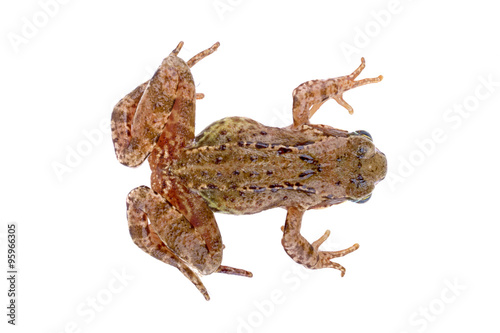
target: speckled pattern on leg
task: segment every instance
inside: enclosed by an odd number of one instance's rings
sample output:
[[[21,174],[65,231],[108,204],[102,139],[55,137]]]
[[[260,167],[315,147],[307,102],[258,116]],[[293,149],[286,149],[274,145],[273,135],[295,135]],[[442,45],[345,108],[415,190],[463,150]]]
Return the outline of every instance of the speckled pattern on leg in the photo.
[[[346,249],[338,251],[319,251],[319,246],[329,237],[330,233],[327,229],[324,235],[312,244],[309,243],[300,233],[302,218],[305,211],[291,206],[288,210],[285,226],[282,230],[283,234],[282,243],[285,250],[290,257],[296,262],[310,269],[333,268],[341,271],[341,276],[344,276],[345,272],[345,268],[339,264],[329,261],[334,258],[343,256],[354,251],[360,247],[357,243]]]
[[[348,110],[350,114],[354,113],[352,107],[343,100],[343,93],[348,90],[353,88],[372,83],[380,82],[383,78],[381,75],[376,78],[369,78],[357,81],[353,81],[361,72],[365,66],[365,61],[362,57],[361,64],[354,72],[349,75],[325,80],[311,80],[303,83],[296,88],[293,92],[293,116],[294,122],[293,127],[296,128],[302,125],[309,123],[309,120],[313,115],[321,106],[325,102],[330,99],[335,99],[337,102]]]
[[[198,275],[161,240],[158,234],[148,222],[148,216],[153,222],[160,223],[169,223],[171,220],[166,217],[170,211],[176,210],[164,199],[149,188],[145,186],[140,186],[131,191],[127,197],[127,215],[130,234],[135,244],[144,251],[155,258],[179,269],[197,288],[204,295],[205,299],[209,300],[209,295]],[[177,241],[182,242],[181,238]]]

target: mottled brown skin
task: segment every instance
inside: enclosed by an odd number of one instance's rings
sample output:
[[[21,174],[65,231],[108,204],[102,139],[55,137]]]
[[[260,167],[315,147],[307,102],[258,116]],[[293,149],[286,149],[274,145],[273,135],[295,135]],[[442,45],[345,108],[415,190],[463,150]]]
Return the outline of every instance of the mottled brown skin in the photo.
[[[327,126],[310,124],[309,119],[324,102],[332,98],[352,112],[352,108],[342,99],[343,92],[354,87],[380,81],[382,77],[354,81],[364,67],[364,58],[360,67],[350,75],[333,79],[307,81],[293,91],[293,124],[285,128],[268,127],[248,118],[238,117],[225,118],[213,123],[195,137],[195,99],[204,97],[196,93],[190,67],[217,49],[218,43],[185,62],[177,56],[182,46],[182,41],[162,63],[152,79],[136,88],[115,106],[112,117],[112,134],[117,158],[123,165],[136,166],[142,163],[147,157],[152,171],[150,188],[142,186],[131,191],[127,198],[127,213],[131,237],[138,246],[152,256],[179,269],[202,293],[208,301],[209,296],[197,273],[206,274],[218,272],[252,277],[248,271],[221,265],[223,245],[213,212],[236,214],[251,214],[275,207],[284,207],[288,212],[283,232],[282,245],[292,259],[308,268],[315,269],[328,267],[339,269],[344,276],[345,269],[330,259],[345,255],[357,249],[357,244],[340,251],[319,251],[319,246],[329,237],[329,231],[311,245],[300,233],[302,217],[306,210],[326,207],[346,201],[364,202],[369,198],[376,183],[384,178],[387,170],[386,158],[373,144],[370,135],[363,131],[350,133]]]

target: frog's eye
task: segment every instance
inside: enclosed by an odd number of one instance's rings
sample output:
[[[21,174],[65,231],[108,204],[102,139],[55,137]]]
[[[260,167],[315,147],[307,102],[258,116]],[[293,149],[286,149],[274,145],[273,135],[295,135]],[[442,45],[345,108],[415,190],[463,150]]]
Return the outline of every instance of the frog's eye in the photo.
[[[372,194],[370,192],[370,194],[360,199],[356,200],[350,200],[352,201],[359,204],[365,203],[370,199]]]
[[[357,130],[357,131],[350,133],[353,135],[358,135],[367,137],[370,141],[373,141],[373,139],[371,135],[371,134],[366,131],[362,130]]]

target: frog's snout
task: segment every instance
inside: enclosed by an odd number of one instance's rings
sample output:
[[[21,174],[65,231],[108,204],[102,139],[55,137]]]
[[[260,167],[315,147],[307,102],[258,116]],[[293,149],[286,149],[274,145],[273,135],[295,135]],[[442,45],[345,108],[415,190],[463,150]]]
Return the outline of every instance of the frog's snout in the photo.
[[[375,160],[373,161],[373,165],[375,178],[374,185],[378,184],[378,183],[384,179],[387,173],[387,159],[384,153],[379,150],[379,149],[375,147],[375,153],[373,157]]]

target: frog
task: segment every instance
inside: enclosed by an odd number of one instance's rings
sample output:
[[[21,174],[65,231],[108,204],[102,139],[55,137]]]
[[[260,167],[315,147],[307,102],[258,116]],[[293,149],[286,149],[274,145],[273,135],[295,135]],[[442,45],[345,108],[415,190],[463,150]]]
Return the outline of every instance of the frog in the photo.
[[[352,113],[353,109],[343,98],[343,93],[350,89],[381,81],[383,76],[355,80],[366,65],[363,57],[358,68],[349,75],[305,82],[293,90],[293,124],[282,128],[267,126],[246,117],[227,117],[216,121],[195,136],[195,114],[196,102],[205,96],[197,92],[191,69],[197,63],[218,49],[218,42],[184,62],[178,55],[184,43],[180,42],[174,50],[164,59],[151,79],[141,84],[118,102],[113,110],[111,120],[112,140],[118,161],[129,167],[137,167],[147,159],[151,170],[151,187],[140,186],[130,191],[126,199],[128,225],[131,238],[138,247],[151,256],[176,268],[196,286],[207,301],[211,298],[200,277],[218,272],[252,278],[252,272],[243,269],[222,265],[223,243],[214,213],[223,213],[237,215],[258,213],[273,208],[284,208],[287,212],[281,239],[282,246],[291,259],[309,269],[334,268],[345,274],[345,268],[332,260],[346,255],[358,249],[357,243],[346,249],[334,251],[325,251],[318,249],[331,233],[328,229],[319,239],[311,243],[300,233],[303,216],[306,210],[324,208],[347,201],[364,203],[368,201],[376,184],[383,180],[387,171],[386,156],[374,146],[372,136],[366,131],[349,132],[324,125],[310,123],[310,119],[325,102],[332,99]]]

